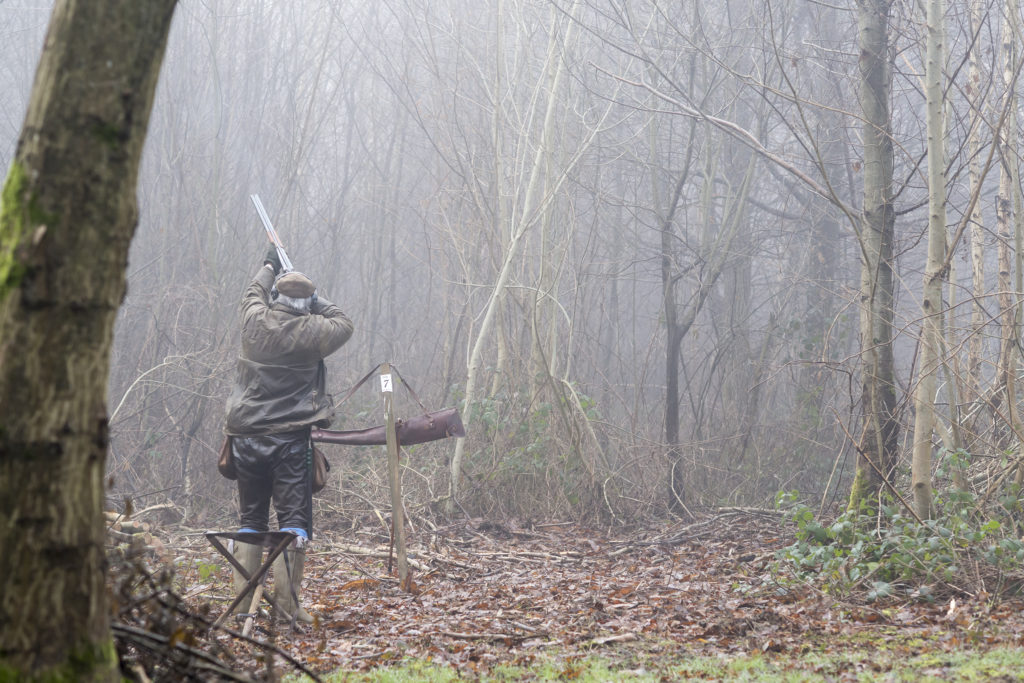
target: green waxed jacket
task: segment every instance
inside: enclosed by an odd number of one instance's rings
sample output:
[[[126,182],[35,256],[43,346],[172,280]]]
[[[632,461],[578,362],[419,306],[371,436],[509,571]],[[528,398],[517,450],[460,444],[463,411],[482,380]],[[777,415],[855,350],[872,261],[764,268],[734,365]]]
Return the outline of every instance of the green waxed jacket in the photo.
[[[353,323],[337,306],[321,298],[317,299],[310,314],[301,314],[281,304],[267,304],[274,277],[271,268],[263,266],[247,288],[242,300],[242,351],[238,360],[236,384],[227,403],[226,433],[233,436],[256,436],[291,431],[311,426],[328,427],[333,416],[333,400],[325,389],[326,383],[324,359],[343,345],[352,335]]]

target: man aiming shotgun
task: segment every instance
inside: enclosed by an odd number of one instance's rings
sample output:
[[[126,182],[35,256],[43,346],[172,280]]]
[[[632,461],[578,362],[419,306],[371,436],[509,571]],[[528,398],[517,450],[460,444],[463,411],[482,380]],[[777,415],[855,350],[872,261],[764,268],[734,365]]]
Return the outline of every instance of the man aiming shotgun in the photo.
[[[296,534],[294,545],[279,556],[274,565],[274,601],[286,614],[274,616],[311,623],[313,618],[298,604],[307,546],[312,537],[312,513],[311,428],[329,426],[334,413],[332,397],[326,393],[325,358],[339,349],[352,336],[353,322],[335,305],[318,294],[312,279],[294,269],[257,195],[251,197],[272,244],[241,300],[241,351],[237,364],[237,380],[227,403],[226,432],[231,442],[231,452],[237,476],[242,532],[268,532],[270,504],[273,500],[280,530]],[[250,575],[258,569],[262,558],[262,545],[236,542],[233,553]],[[246,580],[235,571],[236,593],[245,588]],[[239,606],[249,606],[251,593]]]

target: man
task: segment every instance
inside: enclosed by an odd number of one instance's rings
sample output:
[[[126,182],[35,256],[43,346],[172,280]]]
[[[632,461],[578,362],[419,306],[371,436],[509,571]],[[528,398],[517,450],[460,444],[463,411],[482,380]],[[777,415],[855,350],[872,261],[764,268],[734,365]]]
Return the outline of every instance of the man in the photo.
[[[306,544],[312,537],[312,488],[310,427],[329,427],[333,413],[332,397],[325,392],[325,358],[337,350],[352,336],[353,324],[338,307],[318,295],[314,284],[306,275],[294,271],[278,275],[282,267],[275,247],[270,248],[260,269],[244,293],[241,304],[242,322],[242,347],[237,366],[237,382],[227,404],[226,432],[230,437],[237,476],[242,532],[266,532],[269,525],[269,503],[273,500],[279,528],[297,535],[295,543],[274,562],[274,599],[285,613],[281,618],[312,623],[312,618],[299,604],[300,587],[304,569]],[[250,575],[259,568],[262,557],[262,545],[237,543],[233,552]],[[236,592],[243,589],[246,580],[235,570]],[[239,607],[248,608],[251,592]]]

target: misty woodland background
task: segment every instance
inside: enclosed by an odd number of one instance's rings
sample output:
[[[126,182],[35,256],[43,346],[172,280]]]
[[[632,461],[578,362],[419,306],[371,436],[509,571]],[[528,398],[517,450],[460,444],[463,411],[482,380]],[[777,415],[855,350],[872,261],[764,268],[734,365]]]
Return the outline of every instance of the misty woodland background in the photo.
[[[183,0],[178,4],[147,138],[138,192],[141,216],[129,261],[129,290],[117,324],[109,388],[111,505],[132,497],[136,508],[171,502],[183,522],[198,529],[234,526],[233,485],[216,474],[215,461],[238,344],[237,302],[268,244],[248,195],[259,193],[296,264],[355,321],[356,335],[329,363],[329,386],[337,398],[380,361],[391,361],[428,407],[460,406],[470,436],[406,449],[403,486],[412,513],[448,501],[453,459],[464,475],[455,497],[465,515],[579,518],[616,524],[706,505],[770,505],[778,491],[795,491],[815,504],[843,503],[849,494],[862,422],[862,365],[876,342],[859,333],[864,148],[857,4],[797,1],[445,0],[441,1]],[[948,2],[943,77],[946,229],[953,252],[943,279],[943,342],[936,386],[936,488],[948,487],[953,454],[964,486],[983,491],[1015,456],[1020,442],[1000,368],[1017,368],[1021,268],[1019,159],[1016,151],[1020,26],[1012,1]],[[900,459],[894,481],[906,492],[918,376],[928,212],[924,15],[917,3],[896,2],[890,24],[894,300],[891,328]],[[1,0],[0,16],[0,166],[11,162],[51,6],[42,0]],[[388,492],[382,450],[327,447],[335,475],[318,500],[320,519],[345,519],[383,505]],[[336,428],[361,428],[382,422],[380,395],[370,385],[339,408]],[[399,416],[421,412],[411,397],[399,390]],[[1013,219],[999,224],[998,197]]]

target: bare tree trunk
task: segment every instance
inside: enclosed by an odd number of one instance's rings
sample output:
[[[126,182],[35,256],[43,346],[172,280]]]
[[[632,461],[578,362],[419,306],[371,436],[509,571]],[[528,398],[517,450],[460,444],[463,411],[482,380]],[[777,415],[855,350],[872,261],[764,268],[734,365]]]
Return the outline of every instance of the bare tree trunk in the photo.
[[[1001,170],[1010,176],[1009,182],[1012,195],[1012,221],[1014,252],[1014,286],[1012,298],[1013,316],[1012,340],[1013,354],[1009,369],[1015,380],[1019,364],[1022,315],[1022,298],[1024,294],[1024,219],[1021,194],[1017,120],[1018,102],[1016,80],[1020,59],[1020,41],[1019,6],[1017,0],[1007,0],[1005,9],[1004,36],[1013,36],[1004,40],[1004,66],[1003,79],[1006,90],[1005,104],[1008,115],[1007,125],[1003,129],[1007,137],[1005,165],[1001,165]],[[1011,395],[1009,412],[1014,434],[1020,434],[1023,427],[1015,392]],[[1018,488],[1024,483],[1024,442],[1016,443],[1018,454],[1018,464],[1014,477],[1014,482]]]
[[[888,476],[895,462],[898,428],[895,413],[896,400],[892,341],[894,212],[892,202],[893,151],[889,105],[892,75],[889,36],[890,0],[857,0],[860,53],[860,102],[864,117],[864,199],[860,225],[861,267],[860,300],[860,339],[862,354],[862,390],[863,432],[857,470],[850,498],[850,507],[855,509],[874,496],[883,478]]]
[[[1012,249],[1014,242],[1013,194],[1014,168],[1017,163],[1015,157],[1015,119],[1011,108],[1015,106],[1013,93],[1015,40],[1009,16],[1015,3],[1008,0],[1002,30],[1001,65],[1004,92],[1001,110],[1009,112],[1007,124],[999,128],[995,142],[1000,163],[1000,177],[996,200],[996,227],[998,236],[997,257],[997,280],[998,300],[1001,316],[1000,350],[997,368],[997,373],[1005,392],[1006,402],[1006,418],[1010,421],[1011,433],[1019,433],[1020,423],[1016,398],[1016,373],[1019,357],[1017,349],[1018,342],[1017,309],[1012,281],[1013,267]],[[1021,443],[1008,444],[1007,448],[1019,448]]]
[[[971,214],[971,239],[970,248],[972,271],[972,295],[970,333],[968,346],[965,400],[969,405],[981,397],[983,339],[981,331],[987,321],[983,304],[985,293],[985,280],[984,227],[980,202],[974,202]],[[982,113],[984,98],[979,67],[981,47],[973,40],[969,53],[968,90],[971,105],[969,139],[968,144],[970,193],[975,193],[981,181],[980,166],[980,126],[983,119]],[[971,0],[971,36],[979,31],[982,20],[981,0]]]
[[[4,187],[0,227],[0,520],[0,669],[18,679],[119,680],[107,606],[102,508],[107,440],[106,386],[114,318],[124,294],[128,247],[137,223],[136,184],[138,164],[175,1],[64,0],[55,6],[17,151]]]
[[[668,483],[669,509],[677,513],[684,511],[684,488],[681,476],[682,453],[679,448],[679,368],[681,344],[692,328],[730,259],[734,257],[734,245],[741,226],[746,223],[746,207],[752,182],[758,163],[757,155],[747,155],[741,180],[723,205],[720,218],[715,216],[713,189],[719,171],[717,165],[720,160],[716,154],[709,153],[703,171],[704,180],[702,206],[703,221],[701,243],[702,266],[693,292],[686,304],[680,307],[675,291],[681,276],[674,261],[672,246],[672,226],[679,203],[683,183],[688,173],[688,167],[678,182],[662,223],[661,261],[663,297],[667,330],[666,367],[666,443],[669,449],[669,472]]]
[[[541,217],[544,202],[542,191],[548,184],[545,174],[547,149],[556,142],[553,135],[554,116],[562,85],[567,77],[565,64],[559,54],[557,32],[553,30],[548,56],[548,66],[551,85],[547,92],[546,109],[541,131],[541,135],[531,167],[522,211],[515,222],[489,298],[486,304],[480,327],[472,341],[467,364],[467,375],[464,399],[466,408],[467,426],[473,419],[473,403],[476,399],[477,384],[485,346],[488,342],[506,291],[507,284],[522,241],[527,232]],[[461,481],[465,439],[458,438],[450,464],[449,496],[453,499],[457,498]],[[576,24],[570,21],[568,32],[574,31]]]
[[[668,449],[669,470],[668,479],[669,509],[678,514],[684,511],[685,489],[682,477],[682,454],[680,449],[679,424],[680,395],[679,390],[679,371],[681,344],[686,332],[680,326],[676,296],[676,281],[678,277],[673,257],[672,225],[683,187],[689,175],[685,171],[680,173],[667,211],[661,223],[661,278],[664,301],[663,305],[666,328],[666,353],[665,360],[666,382],[665,421],[665,442]],[[659,193],[655,192],[656,200]]]
[[[942,340],[942,300],[946,235],[943,82],[942,76],[944,56],[943,0],[929,0],[927,7],[927,35],[925,72],[927,107],[927,162],[929,197],[928,251],[923,288],[923,318],[919,360],[919,376],[914,398],[915,414],[912,461],[912,488],[915,510],[920,518],[930,517],[932,503],[931,472],[935,398]]]

